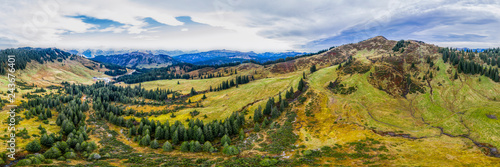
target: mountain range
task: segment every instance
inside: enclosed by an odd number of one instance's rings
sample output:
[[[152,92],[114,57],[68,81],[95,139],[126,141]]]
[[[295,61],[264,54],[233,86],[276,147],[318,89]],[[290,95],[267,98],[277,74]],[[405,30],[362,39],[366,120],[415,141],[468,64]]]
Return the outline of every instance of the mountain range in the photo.
[[[109,55],[100,55],[92,57],[91,59],[102,62],[120,65],[128,67],[149,68],[163,67],[174,64],[181,63],[189,63],[197,65],[212,65],[248,61],[250,60],[262,63],[267,61],[271,61],[288,57],[293,57],[298,55],[307,54],[302,52],[281,52],[277,53],[269,52],[262,53],[234,51],[230,50],[213,50],[211,51],[185,54],[174,56],[163,54],[156,54],[150,51],[146,51],[142,52],[136,51],[128,53]]]

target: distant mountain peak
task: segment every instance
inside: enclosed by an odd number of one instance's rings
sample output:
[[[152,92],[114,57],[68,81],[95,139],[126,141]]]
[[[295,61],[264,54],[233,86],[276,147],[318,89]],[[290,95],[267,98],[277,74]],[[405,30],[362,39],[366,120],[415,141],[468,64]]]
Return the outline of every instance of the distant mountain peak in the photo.
[[[365,40],[368,41],[381,41],[379,40],[383,41],[387,41],[388,39],[383,36],[378,36]]]

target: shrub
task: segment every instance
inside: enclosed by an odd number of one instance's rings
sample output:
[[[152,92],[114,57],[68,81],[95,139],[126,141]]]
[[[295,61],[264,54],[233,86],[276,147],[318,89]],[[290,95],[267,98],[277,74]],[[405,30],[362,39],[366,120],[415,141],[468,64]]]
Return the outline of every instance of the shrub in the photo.
[[[30,152],[37,152],[41,150],[41,145],[39,141],[37,140],[35,140],[31,142],[26,145],[26,150]]]
[[[54,146],[55,147],[52,147],[43,154],[45,158],[52,159],[53,159],[57,158],[61,156],[61,152],[58,148]]]
[[[28,166],[32,164],[32,161],[29,159],[25,159],[21,160],[18,162],[16,166]]]
[[[184,141],[181,145],[180,150],[183,152],[188,152],[189,150],[189,143],[186,141]]]
[[[64,157],[67,159],[76,159],[77,156],[76,153],[72,152],[68,152],[64,154]]]
[[[155,149],[159,148],[159,144],[157,140],[156,139],[152,141],[150,145],[151,148]]]
[[[41,164],[43,162],[41,160],[35,157],[31,157],[29,158],[31,161],[31,165]]]
[[[239,154],[239,150],[234,146],[226,146],[225,148],[224,146],[223,152],[224,154],[231,155],[235,155]]]
[[[97,160],[101,158],[101,156],[97,153],[92,153],[89,157],[88,159],[92,160],[93,159]]]
[[[259,164],[262,166],[275,166],[273,165],[277,164],[278,161],[275,159],[270,159],[266,158],[266,159],[260,161]]]

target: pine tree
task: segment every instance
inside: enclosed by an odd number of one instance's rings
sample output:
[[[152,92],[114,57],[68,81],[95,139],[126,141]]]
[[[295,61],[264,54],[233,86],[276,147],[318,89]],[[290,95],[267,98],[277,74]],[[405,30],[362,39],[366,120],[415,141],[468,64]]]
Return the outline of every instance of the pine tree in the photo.
[[[258,122],[262,117],[262,113],[261,112],[262,108],[259,106],[254,112],[254,118],[253,116],[254,122]]]
[[[172,144],[174,144],[174,145],[179,143],[178,131],[176,129],[172,134],[171,140],[172,138]]]
[[[173,150],[172,146],[167,140],[163,145],[162,147],[163,151],[168,151],[168,152]]]
[[[192,147],[192,152],[198,152],[202,151],[202,147],[199,141],[195,141],[193,146]]]
[[[155,133],[155,139],[161,140],[161,138],[162,140],[164,136],[164,132],[162,128],[160,127],[162,126],[160,126],[156,128]]]
[[[276,107],[273,107],[272,110],[271,115],[273,119],[279,117],[281,113],[279,111]]]
[[[224,135],[221,139],[221,144],[224,144],[222,145],[226,144],[230,145],[231,143],[231,139],[227,136],[229,135]]]
[[[150,145],[151,139],[149,135],[150,134],[146,134],[141,140],[140,144],[144,146],[146,146]]]
[[[243,140],[245,136],[245,134],[243,130],[244,129],[240,129],[239,134],[240,140]]]
[[[269,115],[271,114],[272,106],[273,106],[274,100],[273,98],[269,98],[266,104],[266,106],[263,112],[264,115]]]
[[[203,151],[208,152],[209,152],[212,147],[212,144],[208,141],[206,141],[203,145]]]
[[[280,107],[281,112],[283,112],[287,105],[285,100],[283,100],[282,102],[281,100]]]
[[[196,95],[197,94],[194,88],[192,87],[190,94],[192,96]]]
[[[260,126],[258,122],[255,122],[254,129],[255,132],[259,132],[260,130]]]
[[[53,138],[49,136],[45,133],[46,134],[43,134],[40,140],[40,143],[45,146],[47,147],[51,147],[54,142]]]
[[[298,90],[301,91],[303,91],[304,86],[304,82],[302,78],[299,82],[298,86]]]
[[[310,68],[310,73],[313,73],[317,70],[315,65],[313,64]]]

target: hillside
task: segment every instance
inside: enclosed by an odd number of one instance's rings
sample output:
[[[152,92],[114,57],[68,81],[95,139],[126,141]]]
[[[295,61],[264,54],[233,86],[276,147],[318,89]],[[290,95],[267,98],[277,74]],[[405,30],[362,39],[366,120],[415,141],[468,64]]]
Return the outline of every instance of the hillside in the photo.
[[[109,70],[99,65],[100,64],[82,57],[78,56],[56,49],[46,48],[48,49],[34,48],[20,48],[16,49],[8,49],[0,51],[0,55],[2,59],[7,57],[7,55],[16,55],[16,81],[27,85],[35,85],[40,87],[44,87],[54,85],[59,85],[63,81],[80,84],[82,83],[87,84],[93,83],[92,77],[107,77],[103,73]],[[6,91],[8,85],[6,74],[3,74],[0,79],[3,86],[0,90]],[[6,62],[2,61],[3,66]]]
[[[160,55],[155,55],[150,53],[138,52],[132,52],[130,53],[120,54],[116,55],[100,56],[95,56],[95,57],[91,59],[97,61],[101,62],[114,64],[126,67],[135,68],[153,68],[166,67],[170,65],[179,63],[180,62],[167,55],[159,54]]]
[[[20,163],[31,163],[40,160],[33,154],[40,153],[48,160],[39,163],[58,165],[119,166],[333,166],[437,166],[500,166],[500,119],[500,89],[499,70],[500,49],[490,49],[480,52],[447,48],[412,40],[393,41],[379,36],[358,43],[342,45],[314,55],[265,64],[237,63],[218,66],[202,66],[184,64],[151,70],[137,70],[141,74],[124,76],[116,79],[129,82],[103,83],[72,85],[64,83],[51,94],[29,91],[39,97],[24,97],[25,102],[19,102],[19,116],[25,119],[19,125],[27,131],[18,130],[19,135],[32,137],[20,140]],[[51,64],[34,64],[29,69],[42,68]],[[40,149],[36,149],[36,139],[40,140]],[[0,119],[7,119],[8,115],[2,114]]]

